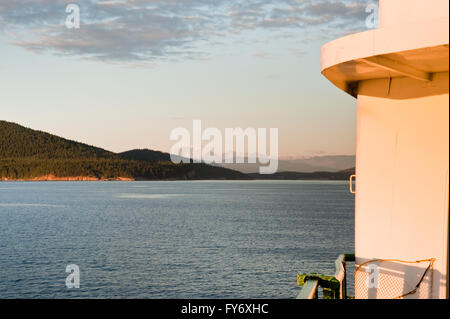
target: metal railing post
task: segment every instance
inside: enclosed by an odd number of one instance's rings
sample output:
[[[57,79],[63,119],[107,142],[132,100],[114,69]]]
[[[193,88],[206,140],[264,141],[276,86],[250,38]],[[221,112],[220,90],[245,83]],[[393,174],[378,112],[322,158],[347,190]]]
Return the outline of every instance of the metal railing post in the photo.
[[[334,276],[329,276],[317,274],[305,274],[297,276],[297,281],[299,285],[303,287],[296,299],[313,299],[318,297],[318,287],[320,286],[323,290],[323,298],[340,299],[348,299],[347,290],[347,266],[346,262],[355,262],[355,254],[342,254],[335,260],[335,272]]]

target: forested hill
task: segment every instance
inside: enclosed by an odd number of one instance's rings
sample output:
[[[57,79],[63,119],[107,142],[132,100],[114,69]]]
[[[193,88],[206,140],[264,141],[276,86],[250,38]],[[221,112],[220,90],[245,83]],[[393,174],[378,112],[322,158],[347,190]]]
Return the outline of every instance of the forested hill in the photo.
[[[84,158],[110,158],[117,157],[114,153],[95,147],[65,139],[51,134],[26,128],[17,124],[3,121],[0,121],[0,158],[12,158],[37,157],[42,159],[63,158],[69,158],[73,159]]]
[[[233,170],[215,167],[204,164],[172,164],[169,154],[150,150],[134,150],[118,154],[99,148],[69,140],[43,132],[30,129],[11,122],[0,121],[0,180],[62,180],[66,178],[72,180],[100,180],[113,179],[159,180],[176,179],[180,180],[191,179],[251,179],[247,175]]]

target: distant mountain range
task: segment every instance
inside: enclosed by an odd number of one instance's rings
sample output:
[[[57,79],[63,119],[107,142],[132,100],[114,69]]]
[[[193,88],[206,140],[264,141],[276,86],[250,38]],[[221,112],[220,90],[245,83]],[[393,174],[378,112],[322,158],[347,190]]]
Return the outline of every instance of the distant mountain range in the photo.
[[[318,156],[292,160],[279,160],[278,165],[278,172],[300,172],[304,173],[323,172],[336,172],[343,171],[347,169],[355,167],[355,155],[340,155],[338,156]],[[247,174],[256,173],[259,171],[260,164],[250,164],[246,163],[244,164],[221,164],[220,166],[242,172]],[[243,160],[247,163],[247,158]]]
[[[271,175],[257,175],[259,164],[224,164],[225,167],[194,163],[178,164],[172,163],[168,153],[146,149],[136,149],[121,153],[115,153],[96,147],[62,138],[48,133],[27,128],[15,123],[0,121],[0,181],[21,180],[31,180],[35,181],[48,180],[90,181],[103,180],[238,180],[261,179],[297,179],[346,180],[355,169],[347,169],[354,166],[354,156],[329,156],[279,162],[279,173]]]
[[[252,179],[248,175],[229,169],[202,164],[175,164],[171,162],[169,154],[150,150],[133,150],[118,154],[99,148],[69,140],[43,132],[30,129],[11,122],[0,121],[0,180],[180,180],[237,179],[241,180]]]
[[[351,175],[355,174],[355,168],[348,169],[336,172],[327,172],[321,171],[305,173],[307,172],[278,172],[274,174],[270,175],[261,175],[257,173],[249,173],[248,175],[254,179],[267,180],[349,180]]]

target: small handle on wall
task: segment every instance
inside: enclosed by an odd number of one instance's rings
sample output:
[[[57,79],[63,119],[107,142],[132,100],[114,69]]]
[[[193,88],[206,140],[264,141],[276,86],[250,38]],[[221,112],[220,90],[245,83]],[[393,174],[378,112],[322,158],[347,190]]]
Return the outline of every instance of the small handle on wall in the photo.
[[[352,194],[356,194],[356,192],[353,187],[353,182],[356,176],[357,175],[351,175],[350,178],[350,193]]]

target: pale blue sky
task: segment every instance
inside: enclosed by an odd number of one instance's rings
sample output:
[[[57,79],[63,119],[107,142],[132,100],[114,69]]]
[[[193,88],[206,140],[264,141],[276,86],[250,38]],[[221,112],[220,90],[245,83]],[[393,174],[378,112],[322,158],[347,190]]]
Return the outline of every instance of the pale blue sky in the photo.
[[[177,127],[191,128],[193,119],[201,119],[204,127],[279,127],[280,156],[304,156],[330,154],[354,154],[356,101],[337,89],[320,74],[320,48],[322,44],[336,37],[355,31],[364,31],[365,8],[369,1],[307,0],[259,0],[237,1],[178,0],[152,1],[136,0],[110,1],[102,5],[95,1],[70,1],[81,6],[81,28],[69,30],[64,27],[66,1],[38,0],[0,0],[0,119],[9,121],[115,151],[123,151],[134,148],[147,148],[168,151],[173,143],[169,139],[170,131]]]

